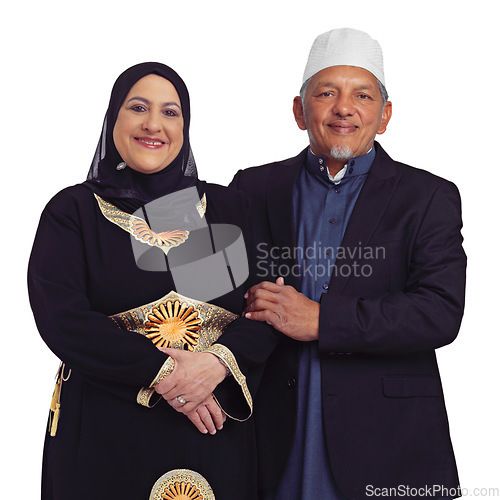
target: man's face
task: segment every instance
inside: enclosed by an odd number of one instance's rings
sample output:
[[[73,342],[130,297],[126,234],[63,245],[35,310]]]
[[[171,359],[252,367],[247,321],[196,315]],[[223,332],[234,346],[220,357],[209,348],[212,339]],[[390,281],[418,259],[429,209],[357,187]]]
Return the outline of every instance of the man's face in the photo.
[[[391,116],[392,105],[388,101],[384,107],[377,79],[367,70],[351,66],[333,66],[320,71],[311,78],[305,94],[304,102],[297,96],[294,101],[294,113],[298,126],[303,130],[307,130],[312,151],[317,155],[326,157],[330,170],[338,171],[346,162],[347,158],[360,156],[368,152],[373,145],[376,134],[384,133]]]

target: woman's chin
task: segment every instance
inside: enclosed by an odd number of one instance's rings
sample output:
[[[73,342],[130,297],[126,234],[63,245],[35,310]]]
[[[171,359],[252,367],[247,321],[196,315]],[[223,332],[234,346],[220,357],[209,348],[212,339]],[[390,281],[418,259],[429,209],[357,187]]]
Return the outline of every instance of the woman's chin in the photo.
[[[156,164],[150,165],[146,164],[142,164],[140,165],[129,165],[130,168],[135,171],[139,173],[146,174],[152,174],[157,173],[163,170],[169,166],[167,165],[160,165]]]

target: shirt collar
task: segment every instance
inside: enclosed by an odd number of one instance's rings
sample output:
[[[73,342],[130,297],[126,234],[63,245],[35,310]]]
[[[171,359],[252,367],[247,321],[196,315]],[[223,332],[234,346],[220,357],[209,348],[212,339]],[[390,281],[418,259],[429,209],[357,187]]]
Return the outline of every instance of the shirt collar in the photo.
[[[338,184],[344,179],[347,180],[352,177],[368,174],[375,157],[375,150],[373,147],[365,154],[361,156],[349,159],[342,170],[340,170],[332,179],[327,167],[326,157],[318,156],[313,153],[310,147],[308,149],[306,164],[306,168],[313,174],[328,182]]]

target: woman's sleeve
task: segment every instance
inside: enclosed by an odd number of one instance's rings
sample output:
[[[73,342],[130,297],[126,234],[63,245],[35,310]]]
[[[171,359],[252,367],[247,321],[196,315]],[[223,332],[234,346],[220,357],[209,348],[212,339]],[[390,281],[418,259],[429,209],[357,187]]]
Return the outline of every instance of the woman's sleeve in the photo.
[[[92,310],[87,293],[87,265],[78,210],[73,203],[62,203],[53,200],[43,212],[35,238],[28,269],[28,284],[30,301],[37,326],[42,337],[54,354],[65,363],[67,367],[93,383],[120,396],[135,399],[139,388],[150,384],[166,360],[166,355],[155,348],[149,340],[134,333],[122,331],[104,314]]]
[[[238,419],[247,412],[250,405],[244,389],[238,378],[244,376],[251,394],[256,393],[265,363],[283,336],[267,323],[254,321],[241,317],[228,325],[219,339],[209,351],[217,355],[230,370],[232,374],[216,389],[215,394],[222,406],[231,416],[236,414]],[[241,229],[244,237],[249,267],[249,274],[244,290],[253,284],[258,282],[256,251],[258,230],[252,226],[254,220],[250,199],[243,193],[239,192],[240,198]],[[241,310],[236,312],[241,313],[245,306],[245,301],[242,295],[241,300]],[[237,384],[241,386],[241,391],[237,389]],[[241,397],[245,396],[246,401]]]

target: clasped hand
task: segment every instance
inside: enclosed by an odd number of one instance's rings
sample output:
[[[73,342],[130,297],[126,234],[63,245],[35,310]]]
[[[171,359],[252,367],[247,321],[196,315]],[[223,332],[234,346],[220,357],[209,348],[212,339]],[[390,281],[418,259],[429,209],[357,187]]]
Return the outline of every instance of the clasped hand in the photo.
[[[303,341],[310,341],[319,339],[319,318],[320,304],[311,300],[291,286],[284,285],[284,280],[281,276],[275,283],[265,281],[252,287],[245,296],[247,305],[244,316],[249,319],[266,322],[284,334],[296,340]]]
[[[214,354],[192,352],[175,349],[158,348],[163,352],[172,357],[175,362],[175,366],[171,374],[156,385],[155,390],[177,411],[186,415],[200,432],[213,434],[222,429],[226,416],[214,399],[212,393],[215,388],[226,376],[226,369]]]

